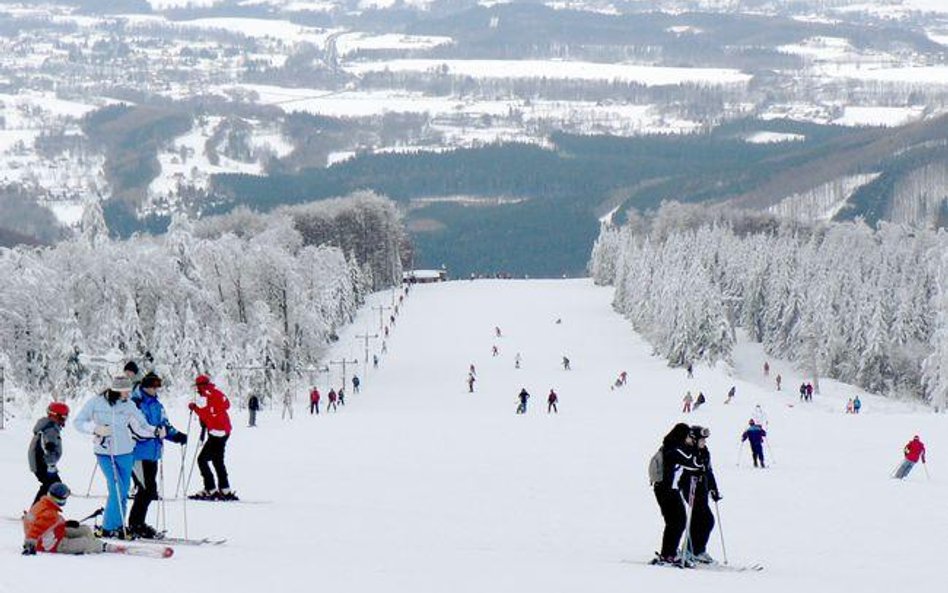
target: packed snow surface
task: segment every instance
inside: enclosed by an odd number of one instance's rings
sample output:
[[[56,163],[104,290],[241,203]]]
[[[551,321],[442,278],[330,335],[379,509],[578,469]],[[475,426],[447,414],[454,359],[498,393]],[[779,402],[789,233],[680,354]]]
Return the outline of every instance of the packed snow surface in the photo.
[[[652,355],[650,348],[610,306],[612,291],[585,280],[515,281],[477,280],[415,287],[403,303],[377,370],[362,371],[363,393],[348,393],[346,408],[316,417],[305,413],[300,392],[294,420],[281,420],[279,406],[261,413],[258,428],[247,429],[245,410],[232,408],[235,428],[227,452],[231,481],[242,498],[267,504],[191,503],[186,506],[190,536],[228,537],[223,547],[178,547],[174,558],[20,556],[21,531],[17,521],[0,521],[0,591],[38,591],[49,587],[51,573],[67,579],[77,592],[125,584],[139,592],[194,591],[472,592],[687,591],[747,593],[942,591],[942,541],[948,530],[948,417],[863,393],[863,414],[844,415],[845,400],[861,391],[826,379],[811,404],[798,403],[797,388],[805,377],[790,365],[770,358],[771,376],[781,373],[785,391],[778,392],[761,370],[764,359],[759,346],[741,343],[732,367],[697,365],[693,380]],[[767,568],[760,573],[715,573],[644,566],[659,544],[662,522],[647,480],[646,465],[664,433],[679,419],[707,426],[722,496],[720,510],[730,563],[762,562]],[[28,505],[36,485],[25,464],[33,417],[21,414],[0,431],[0,502],[10,518]],[[363,344],[354,334],[379,332],[378,305],[391,306],[391,292],[374,295],[325,360],[363,359]],[[93,461],[90,441],[69,427],[60,472],[76,492],[85,493]],[[753,469],[738,439],[757,403],[769,414],[769,469]],[[903,483],[888,478],[913,434],[919,434],[928,446],[930,480],[921,466]],[[166,445],[165,492],[174,490],[181,459],[177,445]],[[168,395],[171,419],[182,429],[188,426],[183,387]],[[686,417],[679,413],[685,390],[705,392],[709,403]],[[102,501],[75,498],[66,506],[67,516],[82,517]],[[167,502],[168,526],[182,536],[183,504]],[[515,416],[516,395],[523,386],[532,394],[528,415]],[[559,415],[547,415],[544,402],[551,387],[561,395]],[[340,365],[332,365],[331,377],[317,375],[321,391],[340,384]],[[465,381],[470,363],[476,364],[476,392],[469,395]],[[709,553],[723,560],[718,530],[712,534]],[[623,369],[629,373],[628,386],[613,390],[609,387]],[[736,400],[724,406],[724,394],[735,384]],[[92,492],[104,492],[101,475],[95,477]],[[560,366],[563,354],[572,359],[570,372]],[[382,344],[370,341],[370,357]],[[200,487],[196,471],[190,491]],[[523,368],[513,368],[519,351]]]

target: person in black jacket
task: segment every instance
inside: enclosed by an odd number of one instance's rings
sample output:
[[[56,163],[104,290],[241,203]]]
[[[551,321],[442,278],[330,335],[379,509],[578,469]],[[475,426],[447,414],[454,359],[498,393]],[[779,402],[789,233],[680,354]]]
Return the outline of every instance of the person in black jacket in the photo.
[[[691,508],[691,517],[687,542],[688,560],[709,564],[715,562],[705,550],[715,523],[714,516],[708,504],[708,495],[714,502],[721,499],[711,465],[710,455],[706,441],[710,433],[709,428],[694,425],[691,429],[691,439],[694,443],[690,450],[696,463],[704,468],[703,471],[684,470],[679,481],[679,490],[684,500]],[[692,481],[694,481],[694,490],[692,495]]]
[[[248,427],[256,427],[256,417],[257,413],[260,409],[260,402],[258,397],[256,394],[252,394],[248,400],[249,422]]]
[[[662,468],[661,479],[653,483],[653,489],[665,522],[661,550],[659,554],[661,562],[678,563],[682,561],[677,554],[680,540],[686,524],[686,514],[685,503],[678,490],[677,478],[681,469],[697,475],[703,474],[705,468],[694,457],[693,449],[694,443],[689,425],[678,422],[664,438],[661,450]]]
[[[34,504],[47,494],[49,488],[53,483],[61,482],[58,472],[57,464],[63,454],[61,433],[69,413],[69,408],[67,404],[54,401],[47,406],[47,416],[38,420],[33,429],[33,435],[29,447],[29,465],[31,472],[39,479],[40,485],[33,502]]]

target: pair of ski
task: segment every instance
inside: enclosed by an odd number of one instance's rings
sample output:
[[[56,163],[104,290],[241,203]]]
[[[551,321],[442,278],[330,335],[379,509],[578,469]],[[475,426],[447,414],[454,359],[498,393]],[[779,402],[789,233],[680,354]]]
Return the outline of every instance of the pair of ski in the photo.
[[[203,545],[218,546],[225,544],[228,539],[217,539],[207,538],[193,539],[165,536],[153,538],[141,538],[130,540],[120,540],[113,538],[102,538],[109,541],[113,541],[125,543],[129,541],[135,544],[143,544],[163,546],[174,545],[201,546]]]
[[[692,569],[702,571],[725,572],[758,572],[763,570],[763,565],[758,563],[745,564],[741,565],[727,564],[722,564],[715,562],[710,563],[690,562],[668,562],[661,559],[660,555],[656,552],[656,557],[647,563],[648,565],[684,569]]]

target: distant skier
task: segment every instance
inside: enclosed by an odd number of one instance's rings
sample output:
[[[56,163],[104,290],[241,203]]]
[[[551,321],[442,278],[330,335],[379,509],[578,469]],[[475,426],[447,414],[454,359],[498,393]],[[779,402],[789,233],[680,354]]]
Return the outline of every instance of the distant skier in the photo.
[[[329,410],[337,411],[337,395],[334,389],[331,388],[328,394],[328,404],[326,410],[328,414]]]
[[[850,414],[854,413],[854,406],[853,399],[849,398],[846,405],[845,412],[845,413]]]
[[[248,427],[256,427],[256,419],[257,413],[260,409],[260,402],[259,398],[256,394],[252,394],[248,400],[248,406],[249,418]]]
[[[502,333],[500,328],[498,327],[500,326],[495,326],[495,337],[500,338],[502,337]]]
[[[693,378],[693,367],[692,363],[689,362],[686,369],[688,378]]]
[[[735,396],[736,392],[736,386],[732,385],[729,390],[727,394],[727,397],[724,403],[729,404]]]
[[[474,386],[476,379],[474,374],[470,373],[469,374],[467,378],[467,382],[469,390],[469,393],[474,393]]]
[[[627,373],[626,371],[622,371],[619,376],[619,380],[622,386],[626,385],[627,381]]]
[[[807,392],[806,383],[804,382],[803,384],[802,382],[799,389],[800,401],[806,401],[806,396]]]
[[[291,420],[293,419],[294,409],[294,397],[292,391],[288,385],[284,393],[282,402],[283,402],[281,417],[281,419],[285,419],[288,413]]]
[[[228,411],[230,403],[226,395],[215,386],[207,375],[199,375],[195,380],[195,387],[198,393],[198,402],[191,402],[188,407],[193,412],[197,414],[201,423],[207,430],[207,438],[198,456],[197,460],[203,483],[203,489],[188,498],[203,500],[237,500],[237,496],[230,488],[229,478],[225,463],[226,446],[232,430],[231,422]],[[217,480],[217,487],[215,490],[215,472]],[[214,471],[210,470],[213,465]]]
[[[379,360],[378,356],[379,355],[373,354],[373,368],[376,369],[378,368]]]
[[[345,406],[345,397],[344,388],[342,387],[341,386],[337,393],[337,400],[339,405],[344,406]]]
[[[765,376],[769,376],[770,368],[769,362],[765,361],[763,367],[763,372]]]
[[[858,394],[853,400],[853,413],[855,414],[859,414],[861,409],[862,405],[860,398],[859,399]]]
[[[684,469],[679,480],[679,490],[684,500],[691,508],[691,517],[686,542],[687,560],[708,564],[713,563],[713,559],[706,551],[709,538],[715,524],[714,516],[708,504],[708,497],[715,501],[721,500],[715,477],[712,470],[710,455],[706,441],[710,434],[710,429],[699,426],[691,426],[691,438],[694,444],[689,450],[698,466],[703,466],[703,471]]]
[[[317,387],[314,386],[310,393],[310,411],[311,415],[319,415],[319,406],[321,395]]]
[[[806,383],[806,401],[812,401],[812,397],[814,389],[814,388],[811,382]]]
[[[766,431],[751,418],[748,429],[742,435],[741,442],[749,441],[752,453],[754,467],[758,467],[758,461],[760,468],[765,468],[763,445],[764,439],[767,435]]]
[[[353,392],[355,393],[359,393],[360,391],[360,381],[359,377],[354,375],[351,380],[353,387]]]
[[[665,523],[660,551],[656,563],[666,563],[681,564],[683,560],[678,557],[679,542],[684,531],[687,517],[685,503],[679,491],[679,478],[683,469],[700,476],[704,469],[695,459],[691,449],[695,444],[688,424],[678,422],[664,438],[660,449],[651,459],[649,465],[649,478]]]
[[[387,342],[383,340],[381,348],[381,353],[387,353]]]
[[[530,396],[526,389],[522,388],[519,394],[518,393],[519,404],[516,411],[517,414],[527,414],[527,403]]]
[[[692,406],[694,399],[690,391],[687,391],[683,399],[683,406],[682,413],[690,413],[692,410]]]
[[[551,411],[558,414],[557,404],[558,400],[558,396],[555,391],[551,388],[550,392],[548,396],[548,415]]]
[[[469,366],[469,374],[476,377],[476,371],[475,366],[472,362]]]
[[[388,326],[385,326],[383,329],[384,336],[386,339],[389,335],[389,330]],[[383,344],[384,346],[384,341]]]
[[[492,355],[493,357],[497,357],[499,354],[499,350],[497,346],[498,345],[493,345],[492,350]]]
[[[782,378],[780,374],[778,372],[775,379],[777,392],[781,390],[781,386]]]
[[[515,369],[520,369],[521,363],[522,358],[520,353],[518,351],[515,356]]]
[[[47,406],[47,415],[37,421],[33,428],[33,436],[30,443],[28,459],[30,470],[40,482],[40,486],[33,500],[34,504],[47,494],[49,488],[53,483],[61,482],[58,472],[58,464],[63,452],[61,435],[69,414],[69,408],[67,404],[54,401]]]
[[[49,492],[33,505],[23,516],[24,542],[22,555],[32,555],[38,552],[70,554],[79,555],[100,553],[104,551],[105,543],[95,537],[90,527],[81,525],[76,521],[66,521],[62,515],[62,508],[66,503],[71,491],[66,485],[59,481],[50,485]]]
[[[570,360],[567,356],[563,356],[562,359],[562,363],[564,370],[568,371],[571,370],[570,364]]]
[[[926,451],[925,447],[919,436],[915,435],[912,440],[907,443],[903,449],[904,459],[897,469],[893,477],[899,479],[905,479],[920,459],[923,464],[927,463],[925,455]]]
[[[698,395],[694,402],[693,411],[697,411],[705,402],[706,404],[706,399],[703,393],[699,391]]]

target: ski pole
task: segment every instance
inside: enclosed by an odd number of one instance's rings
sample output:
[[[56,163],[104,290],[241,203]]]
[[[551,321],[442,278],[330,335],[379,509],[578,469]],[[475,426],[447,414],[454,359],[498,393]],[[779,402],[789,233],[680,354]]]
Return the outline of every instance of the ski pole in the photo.
[[[741,460],[743,449],[744,444],[744,440],[741,440],[739,444],[739,449],[737,458],[738,460],[736,465],[739,467],[741,466]]]
[[[923,462],[923,468],[925,472],[927,480],[930,481],[930,476],[929,472],[927,468],[927,464]]]
[[[159,459],[159,494],[160,498],[159,513],[159,527],[161,531],[167,531],[167,519],[164,484],[165,486],[163,467],[163,455]]]
[[[720,538],[721,542],[722,550],[723,561],[724,565],[728,564],[724,535],[723,534],[723,527],[719,507],[718,501],[714,499],[715,508],[715,512],[717,520],[717,524]]]
[[[102,515],[104,511],[104,507],[100,507],[89,515],[77,521],[80,523],[85,522],[91,519],[93,519]]]
[[[175,497],[179,496],[184,477],[186,462],[187,442],[181,448],[181,461],[178,478],[175,489]],[[186,434],[190,434],[194,412],[189,410],[188,420]]]
[[[97,463],[94,463],[92,469],[88,486],[87,488],[86,497],[89,497],[91,494],[91,490],[98,465]]]
[[[688,505],[686,509],[685,539],[682,545],[681,550],[679,555],[683,564],[689,559],[692,553],[690,530],[691,522],[693,514],[693,507],[697,482],[697,477],[692,475],[690,483],[689,496]]]
[[[768,456],[770,457],[769,462],[771,466],[775,465],[775,459],[772,452],[772,449],[769,443],[769,438],[765,440],[765,443],[767,447]]]
[[[114,451],[115,433],[115,410],[113,405],[111,410],[112,414],[112,428],[113,432],[109,437],[109,453],[113,474],[112,480],[115,493],[116,501],[120,515],[122,524],[122,539],[128,539],[125,516],[127,503],[127,492],[121,492],[119,487],[118,466],[115,457]]]

